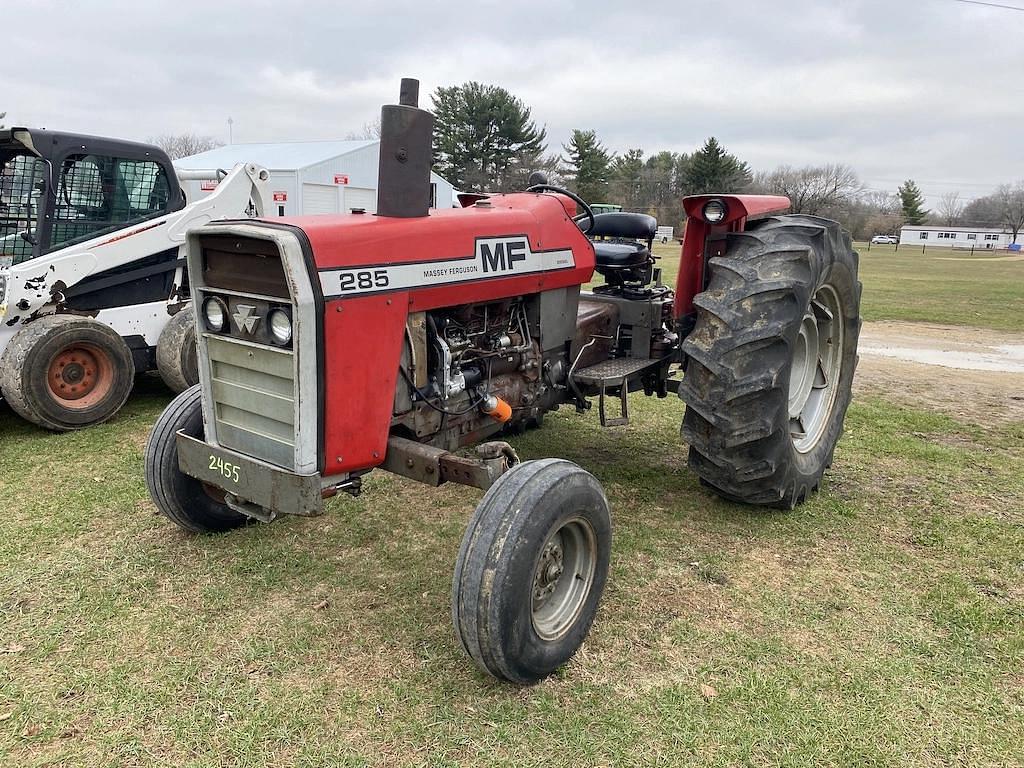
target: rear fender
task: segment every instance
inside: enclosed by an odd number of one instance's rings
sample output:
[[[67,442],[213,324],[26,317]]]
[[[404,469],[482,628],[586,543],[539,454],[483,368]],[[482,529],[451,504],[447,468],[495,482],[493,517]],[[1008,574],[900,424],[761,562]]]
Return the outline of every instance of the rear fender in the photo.
[[[726,233],[743,231],[749,219],[762,217],[787,210],[791,203],[787,197],[766,195],[700,195],[684,198],[683,206],[687,216],[684,233],[679,271],[676,284],[675,313],[678,326],[686,330],[688,323],[683,320],[693,314],[693,298],[704,289],[706,281],[705,273],[708,259],[721,253],[725,241],[720,237]],[[727,211],[725,219],[715,224],[707,223],[702,214],[704,205],[711,200],[719,200],[726,204]]]

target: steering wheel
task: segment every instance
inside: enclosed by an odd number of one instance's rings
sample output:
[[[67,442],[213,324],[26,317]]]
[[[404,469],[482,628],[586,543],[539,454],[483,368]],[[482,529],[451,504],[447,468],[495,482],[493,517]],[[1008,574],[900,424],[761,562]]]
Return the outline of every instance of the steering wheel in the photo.
[[[564,195],[568,197],[582,207],[584,213],[573,216],[573,220],[584,234],[590,231],[595,225],[594,213],[589,204],[580,197],[566,189],[556,186],[548,184],[537,184],[527,188],[526,192],[540,192],[549,191]],[[580,223],[585,219],[589,220],[588,225],[584,228]]]

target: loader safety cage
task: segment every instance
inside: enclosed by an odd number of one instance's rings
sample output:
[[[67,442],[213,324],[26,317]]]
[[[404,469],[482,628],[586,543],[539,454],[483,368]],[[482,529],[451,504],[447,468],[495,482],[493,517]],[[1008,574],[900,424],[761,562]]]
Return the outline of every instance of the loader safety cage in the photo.
[[[36,129],[12,128],[0,132],[0,259],[7,264],[18,264],[55,250],[181,210],[186,203],[169,157],[156,147],[138,143]]]

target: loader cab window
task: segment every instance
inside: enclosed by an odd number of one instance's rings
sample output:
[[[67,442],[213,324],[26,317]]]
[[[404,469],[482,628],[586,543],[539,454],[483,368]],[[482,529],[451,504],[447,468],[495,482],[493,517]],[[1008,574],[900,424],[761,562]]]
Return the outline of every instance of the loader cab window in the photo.
[[[168,209],[170,198],[170,190],[164,169],[155,162],[147,161],[118,160],[118,175],[127,189],[132,219],[163,215]]]
[[[0,264],[16,264],[32,259],[37,238],[37,223],[46,185],[47,163],[31,154],[5,153],[0,150]]]
[[[167,213],[170,207],[170,189],[164,169],[157,162],[91,155],[70,155],[62,164],[55,204],[53,228],[48,251],[62,248]]]

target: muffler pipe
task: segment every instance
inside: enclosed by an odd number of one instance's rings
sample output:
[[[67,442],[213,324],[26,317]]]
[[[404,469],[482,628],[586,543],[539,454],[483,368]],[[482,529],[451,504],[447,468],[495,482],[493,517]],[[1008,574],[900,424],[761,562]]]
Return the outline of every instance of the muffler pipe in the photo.
[[[410,218],[427,216],[430,204],[430,174],[432,147],[433,114],[418,108],[419,80],[402,78],[398,105],[383,105],[381,112],[381,133],[378,184],[377,216]]]

